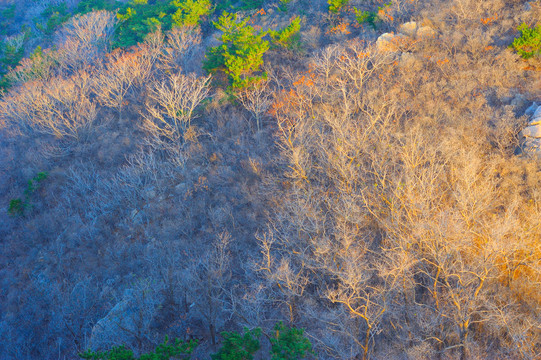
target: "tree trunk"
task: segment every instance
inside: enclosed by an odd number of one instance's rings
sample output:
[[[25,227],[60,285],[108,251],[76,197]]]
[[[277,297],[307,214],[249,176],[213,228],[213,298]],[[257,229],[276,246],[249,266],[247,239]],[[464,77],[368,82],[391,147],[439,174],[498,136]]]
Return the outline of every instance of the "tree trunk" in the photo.
[[[216,345],[216,336],[215,327],[213,323],[210,323],[209,327],[211,338],[211,343],[212,345]]]

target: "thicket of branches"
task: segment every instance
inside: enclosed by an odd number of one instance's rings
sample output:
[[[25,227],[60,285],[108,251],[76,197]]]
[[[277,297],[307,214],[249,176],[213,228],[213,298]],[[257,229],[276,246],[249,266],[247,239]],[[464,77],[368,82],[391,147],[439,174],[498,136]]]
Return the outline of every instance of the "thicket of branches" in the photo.
[[[179,19],[193,15],[195,20],[166,30],[145,21],[146,40],[133,47],[112,49],[125,9],[119,18],[106,0],[101,10],[91,11],[92,0],[79,3],[85,11],[58,25],[53,47],[34,51],[6,74],[10,87],[0,96],[0,290],[0,359],[71,359],[91,348],[97,354],[127,347],[132,357],[154,350],[167,336],[196,344],[192,358],[218,357],[239,346],[250,354],[279,356],[276,344],[291,346],[286,329],[303,341],[293,356],[324,359],[536,359],[541,351],[541,177],[539,159],[520,154],[520,131],[526,126],[525,108],[541,98],[540,58],[523,59],[510,48],[520,25],[541,18],[541,6],[514,0],[393,1],[390,5],[374,1],[244,1],[232,39],[213,31],[211,24],[234,4],[216,1],[213,15],[206,2],[174,2],[183,10],[199,4],[205,13],[178,12]],[[417,21],[416,34],[395,35],[388,48],[374,41],[383,33],[399,33],[402,22]],[[243,86],[228,86],[229,65],[253,61],[257,67],[238,69],[237,79],[251,79]],[[265,45],[254,59],[244,58],[255,33]],[[205,54],[224,57],[210,76],[203,68]],[[138,2],[133,9],[173,8],[171,4]],[[256,333],[257,346],[241,345]]]

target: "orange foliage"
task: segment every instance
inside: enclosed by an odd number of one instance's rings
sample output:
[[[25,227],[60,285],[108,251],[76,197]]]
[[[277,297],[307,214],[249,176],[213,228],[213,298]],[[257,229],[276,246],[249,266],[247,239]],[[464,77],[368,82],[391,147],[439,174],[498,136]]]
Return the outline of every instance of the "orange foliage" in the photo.
[[[483,25],[488,25],[492,23],[498,19],[498,14],[494,15],[495,16],[485,18],[481,18],[480,21]]]
[[[343,22],[334,27],[333,27],[326,32],[326,34],[348,34],[352,33],[348,30],[348,27],[350,24],[351,23]]]

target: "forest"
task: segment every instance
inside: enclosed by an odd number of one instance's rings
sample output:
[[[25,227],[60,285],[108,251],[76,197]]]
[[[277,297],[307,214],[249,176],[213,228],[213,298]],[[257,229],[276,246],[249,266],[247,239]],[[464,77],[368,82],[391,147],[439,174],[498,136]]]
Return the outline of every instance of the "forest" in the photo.
[[[0,0],[0,360],[151,360],[190,359],[235,360],[268,359],[419,360],[541,359],[541,1],[513,0]]]

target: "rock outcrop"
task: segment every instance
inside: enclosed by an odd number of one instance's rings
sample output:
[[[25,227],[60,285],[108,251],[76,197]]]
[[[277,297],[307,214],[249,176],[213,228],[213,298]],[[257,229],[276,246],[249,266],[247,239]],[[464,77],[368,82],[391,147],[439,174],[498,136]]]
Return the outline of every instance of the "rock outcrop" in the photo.
[[[534,102],[525,112],[526,115],[531,115],[528,125],[521,133],[523,138],[522,149],[523,153],[530,155],[541,156],[541,106]]]
[[[385,33],[379,36],[376,42],[377,50],[384,51],[397,51],[403,46],[411,43],[416,40],[436,37],[437,33],[431,26],[419,26],[417,22],[412,21],[401,24],[399,28],[399,32],[397,34],[391,33]]]
[[[93,327],[89,343],[90,347],[95,350],[107,349],[113,346],[121,344],[130,344],[140,339],[148,330],[158,304],[157,296],[140,291],[140,289],[134,290],[129,289],[125,291],[122,300],[117,303],[108,313],[105,317],[99,320]]]

